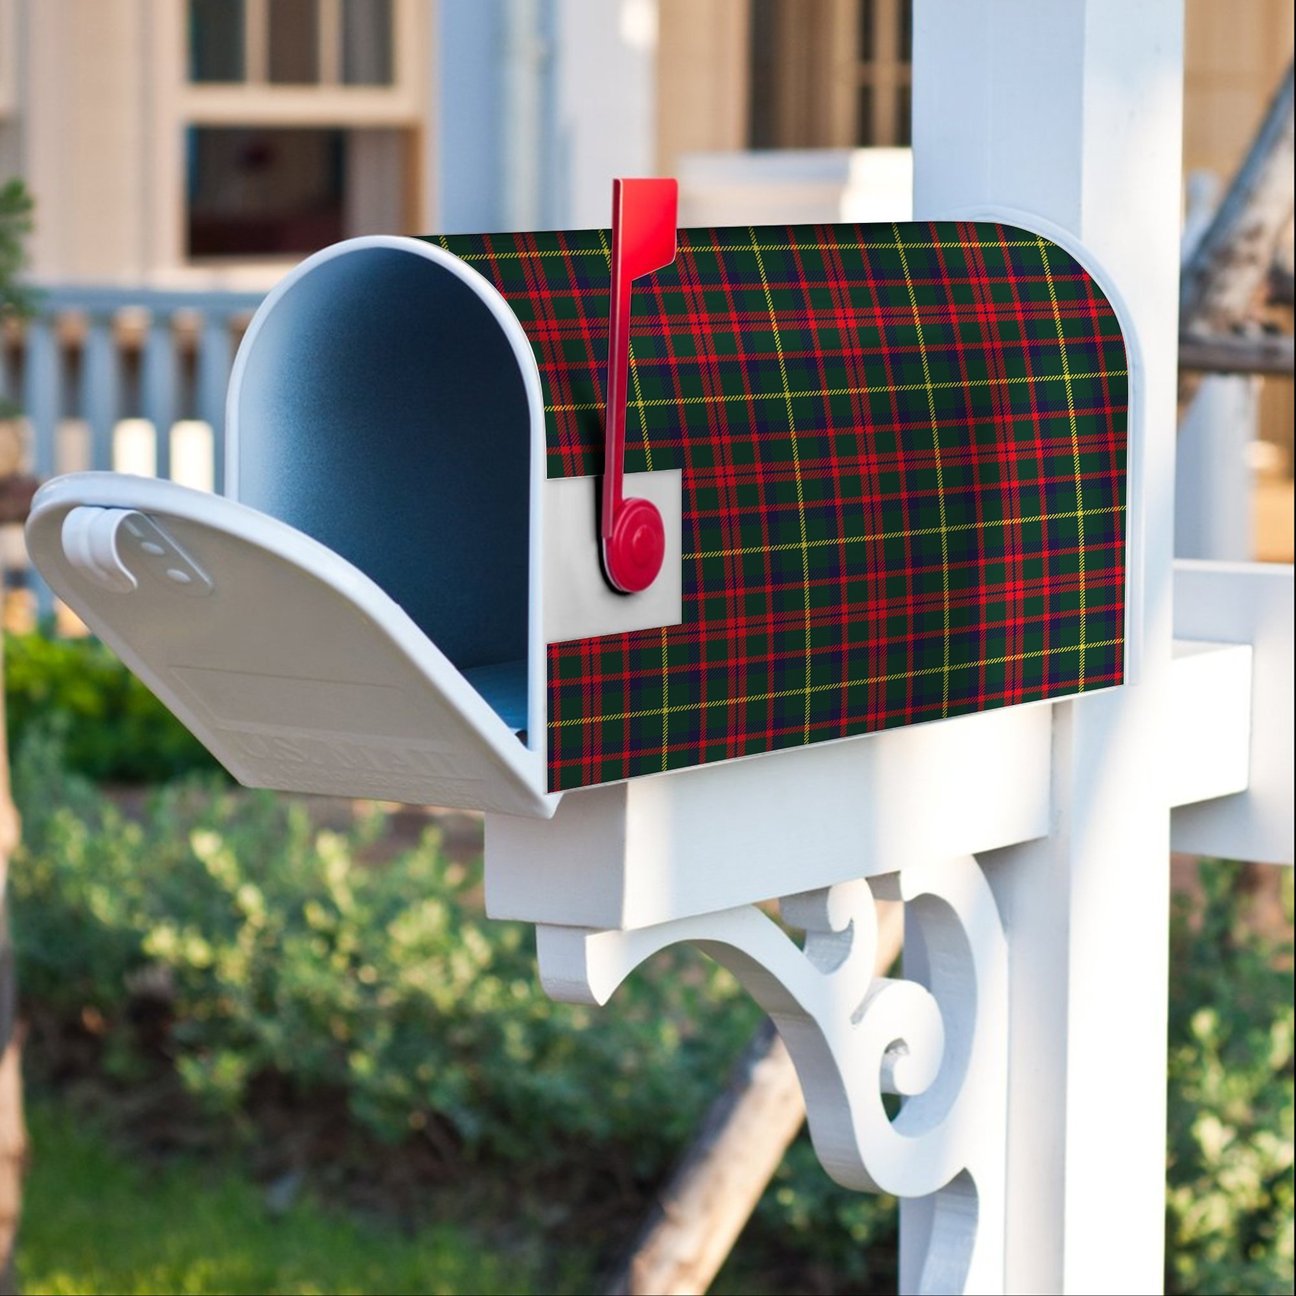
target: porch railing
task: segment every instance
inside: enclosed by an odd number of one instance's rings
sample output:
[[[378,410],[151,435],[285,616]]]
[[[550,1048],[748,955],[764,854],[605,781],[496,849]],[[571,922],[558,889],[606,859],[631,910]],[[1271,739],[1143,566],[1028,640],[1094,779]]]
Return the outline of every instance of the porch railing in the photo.
[[[126,471],[174,479],[201,489],[223,490],[225,392],[233,356],[261,293],[195,292],[75,285],[41,288],[35,316],[5,336],[0,351],[0,393],[22,409],[24,467],[42,480],[61,472],[85,469]],[[26,576],[36,593],[39,615],[53,611],[50,593],[28,568]],[[23,554],[10,551],[11,566],[22,566]]]

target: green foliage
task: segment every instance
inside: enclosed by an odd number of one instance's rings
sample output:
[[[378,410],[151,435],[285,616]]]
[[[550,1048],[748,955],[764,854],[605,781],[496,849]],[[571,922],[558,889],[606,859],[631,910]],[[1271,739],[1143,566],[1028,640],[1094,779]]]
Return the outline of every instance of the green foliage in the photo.
[[[30,313],[36,301],[31,290],[19,284],[16,279],[25,262],[23,242],[32,227],[33,201],[22,180],[14,178],[0,186],[0,325],[11,317],[21,317]],[[7,400],[0,399],[0,418],[12,417],[18,412],[17,407]]]
[[[22,180],[14,177],[0,186],[0,318],[9,315],[25,315],[32,309],[33,299],[30,291],[18,284],[17,277],[25,263],[23,240],[32,228],[33,201]]]
[[[245,792],[211,778],[158,789],[133,818],[64,767],[57,741],[31,726],[15,765],[15,789],[24,817],[24,844],[12,867],[21,986],[29,1002],[65,1022],[104,1021],[102,1065],[123,1080],[172,1066],[198,1101],[252,1133],[249,1097],[268,1076],[301,1101],[343,1098],[359,1128],[391,1145],[435,1134],[482,1173],[516,1174],[519,1185],[615,1164],[643,1186],[666,1171],[756,1024],[757,1013],[727,974],[697,956],[668,954],[629,982],[605,1012],[550,1003],[538,986],[528,929],[481,918],[478,870],[445,860],[434,832],[378,868],[370,864],[385,827],[380,817],[342,833],[319,831],[299,803]],[[1175,915],[1170,1027],[1169,1288],[1182,1293],[1287,1291],[1292,1269],[1292,951],[1256,936],[1228,865],[1203,868],[1204,900]],[[793,1146],[717,1288],[871,1291],[894,1285],[894,1203],[832,1186],[803,1140]],[[167,1002],[167,1037],[147,1048],[130,1022],[143,986]]]
[[[1180,904],[1173,930],[1173,975],[1170,1008],[1169,1100],[1168,1291],[1188,1293],[1290,1293],[1293,1273],[1293,981],[1291,941],[1281,945],[1256,933],[1235,865],[1208,861],[1201,868],[1202,902]],[[1288,921],[1291,917],[1291,872],[1285,878]]]
[[[207,1105],[236,1116],[257,1077],[279,1076],[301,1093],[343,1093],[359,1125],[392,1142],[437,1122],[448,1127],[467,1153],[540,1165],[577,1141],[612,1150],[637,1173],[651,1174],[684,1137],[756,1021],[756,1013],[726,972],[692,955],[668,956],[673,974],[635,977],[613,1013],[552,1003],[537,984],[530,928],[484,921],[477,903],[478,871],[445,861],[434,832],[378,869],[360,861],[380,826],[376,821],[348,835],[315,830],[300,803],[208,785],[170,787],[154,794],[136,821],[61,768],[55,743],[28,740],[15,765],[15,795],[24,813],[24,844],[11,872],[22,992],[67,1022],[91,1010],[115,1028],[127,1022],[134,986],[165,985],[173,1023],[166,1048],[188,1089]],[[127,1053],[108,1060],[127,1073],[142,1061]],[[107,1038],[129,1042],[129,1030],[109,1029]]]
[[[503,1257],[463,1221],[431,1223],[410,1236],[376,1223],[360,1223],[324,1210],[307,1197],[272,1214],[262,1193],[231,1167],[184,1161],[149,1167],[115,1149],[102,1133],[38,1102],[27,1112],[34,1158],[26,1184],[18,1263],[23,1289],[58,1296],[88,1296],[92,1293],[206,1293],[247,1292],[313,1294],[336,1292],[439,1293],[508,1293],[535,1290],[535,1257]]]
[[[60,734],[68,767],[92,779],[124,783],[160,782],[194,770],[219,770],[210,754],[121,662],[108,648],[91,638],[52,638],[39,634],[5,635],[4,678],[10,751],[18,751],[33,726],[52,728]]]

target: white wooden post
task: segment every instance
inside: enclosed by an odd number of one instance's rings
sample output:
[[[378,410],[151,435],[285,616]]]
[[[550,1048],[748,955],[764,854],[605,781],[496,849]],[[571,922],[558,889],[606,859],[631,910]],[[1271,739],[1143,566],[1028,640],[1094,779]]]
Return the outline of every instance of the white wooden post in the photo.
[[[1252,470],[1248,461],[1248,450],[1258,435],[1260,382],[1252,376],[1213,375],[1204,379],[1181,423],[1177,443],[1175,554],[1180,558],[1247,562],[1252,556],[1254,519]]]
[[[1010,208],[1055,224],[1080,239],[1120,291],[1133,348],[1129,644],[1133,683],[1122,689],[1054,707],[1052,836],[984,858],[1010,938],[1010,984],[1006,1284],[1008,1291],[1137,1292],[1161,1290],[1163,1265],[1169,817],[1165,754],[1170,670],[1177,295],[1182,93],[1182,0],[1073,0],[1045,5],[1026,0],[923,1],[916,7],[914,49],[915,214],[919,218]]]

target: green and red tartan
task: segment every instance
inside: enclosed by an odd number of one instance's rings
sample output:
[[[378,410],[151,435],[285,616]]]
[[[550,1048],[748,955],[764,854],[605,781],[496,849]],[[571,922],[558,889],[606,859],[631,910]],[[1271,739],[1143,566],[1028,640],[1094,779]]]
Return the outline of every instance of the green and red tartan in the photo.
[[[1118,320],[1102,291],[1069,253],[1036,235],[1000,224],[919,223],[685,230],[675,263],[635,285],[627,470],[682,469],[684,621],[677,626],[554,644],[547,649],[550,786],[567,789],[1119,684],[1123,671],[1127,359]],[[607,231],[441,237],[436,239],[500,289],[532,342],[544,387],[549,477],[601,474],[610,256]]]

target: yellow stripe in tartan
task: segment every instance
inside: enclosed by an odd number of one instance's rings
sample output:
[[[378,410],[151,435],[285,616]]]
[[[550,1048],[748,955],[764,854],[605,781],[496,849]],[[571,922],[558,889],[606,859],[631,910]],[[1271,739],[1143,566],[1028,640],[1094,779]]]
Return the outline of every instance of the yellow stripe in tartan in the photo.
[[[1073,467],[1076,493],[1078,542],[1079,650],[1077,691],[1085,691],[1086,618],[1086,583],[1083,490],[1078,431],[1065,336],[1045,241],[1039,238],[1039,247],[1055,321],[1064,380],[1073,454]]]
[[[693,245],[680,240],[680,251],[715,253],[775,252],[790,251],[817,253],[824,251],[822,243],[802,244],[792,242],[711,246],[707,244]],[[457,254],[464,262],[514,259],[571,258],[598,254],[592,249],[537,249]],[[967,248],[968,244],[963,240],[951,241],[933,240],[929,241],[903,243],[891,242],[842,242],[833,244],[834,249],[846,251],[855,250],[889,250],[897,247],[914,250]],[[1020,248],[1037,246],[1035,239],[1002,241],[994,238],[986,247]],[[438,236],[443,247],[449,250],[446,235]]]
[[[786,367],[777,316],[767,278],[761,249],[757,243],[755,228],[750,227],[751,249],[755,252],[775,344],[788,420],[788,428],[795,475],[801,550],[805,621],[804,741],[809,742],[810,725],[812,633],[811,628],[811,603],[808,554],[803,481],[801,473],[798,441]]]
[[[1001,386],[1013,384],[1034,384],[1052,381],[1064,381],[1063,374],[1041,374],[982,379],[970,379],[966,382],[942,380],[928,384],[922,383],[848,386],[814,390],[800,390],[788,392],[759,392],[638,399],[631,403],[644,408],[673,407],[727,403],[746,403],[757,400],[781,400],[790,395],[794,399],[909,392],[929,389],[934,391],[958,388]],[[597,402],[547,404],[543,407],[547,413],[592,411],[604,408]],[[1128,370],[1114,369],[1069,374],[1071,380],[1097,380],[1126,377]]]
[[[554,258],[566,258],[600,255],[593,248],[581,249],[500,250],[495,252],[463,253],[454,254],[465,262]],[[447,245],[445,236],[439,236],[443,245]],[[605,232],[600,229],[598,232],[602,238]]]
[[[668,761],[669,749],[669,730],[668,719],[670,714],[669,693],[668,633],[666,627],[661,627],[662,678],[663,682],[662,737],[661,771],[666,772],[669,767]]]
[[[943,638],[942,716],[948,715],[951,618],[950,609],[948,540],[943,468],[941,458],[939,435],[939,425],[921,319],[898,224],[892,224],[895,245],[899,253],[917,336],[923,371],[931,427],[937,486],[942,574],[943,617],[944,621]]]
[[[924,537],[957,532],[978,531],[990,528],[1060,521],[1079,520],[1083,526],[1082,516],[1095,517],[1123,511],[1123,506],[1113,505],[1078,511],[1065,511],[962,523],[950,523],[945,527],[928,527],[835,536],[808,540],[804,547],[817,548],[855,543]],[[728,548],[682,553],[682,560],[710,559],[800,549],[804,546],[798,542],[781,542],[771,544]]]
[[[611,723],[655,717],[665,711],[673,714],[698,711],[716,707],[738,706],[798,696],[804,691],[800,687],[731,697],[723,697],[659,708],[648,708],[624,712],[574,717],[550,721],[551,728]],[[933,666],[811,686],[809,691],[815,693],[875,685],[949,672],[944,666]],[[973,670],[1079,651],[1078,644],[1065,647],[1034,650],[959,663],[959,670]],[[1123,643],[1123,637],[1089,643],[1090,648],[1116,647]]]
[[[945,241],[941,240],[923,240],[914,242],[882,241],[834,242],[831,247],[835,250],[893,250],[965,249],[970,245],[964,240]],[[824,244],[820,242],[806,244],[788,243],[760,244],[758,250],[762,252],[775,251],[792,251],[818,253],[824,251]],[[689,251],[704,252],[738,253],[753,250],[747,245],[713,247],[707,244],[691,245],[681,244]],[[1004,247],[1034,247],[1036,241],[1032,239],[1007,241],[992,239],[988,244],[975,246]]]

